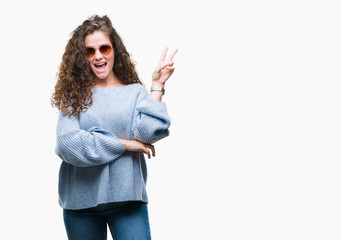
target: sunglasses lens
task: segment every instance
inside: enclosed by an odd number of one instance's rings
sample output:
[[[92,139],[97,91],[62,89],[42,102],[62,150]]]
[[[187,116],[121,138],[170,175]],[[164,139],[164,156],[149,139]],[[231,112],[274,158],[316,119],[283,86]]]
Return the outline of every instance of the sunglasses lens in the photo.
[[[86,49],[87,53],[87,57],[89,57],[89,58],[95,55],[95,49],[93,48],[88,48]]]
[[[112,47],[108,45],[104,45],[99,48],[100,53],[104,55],[108,55],[111,51]],[[94,56],[96,52],[97,51],[93,48],[91,47],[87,47],[89,48],[86,48],[87,53],[86,53],[88,58],[90,58]]]
[[[105,55],[109,54],[111,51],[111,47],[107,45],[104,45],[100,47],[100,52]]]

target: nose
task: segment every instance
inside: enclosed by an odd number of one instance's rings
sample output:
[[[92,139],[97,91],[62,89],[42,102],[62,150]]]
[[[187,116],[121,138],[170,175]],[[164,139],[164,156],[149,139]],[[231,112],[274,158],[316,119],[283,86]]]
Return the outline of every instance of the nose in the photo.
[[[95,60],[99,60],[103,58],[103,56],[99,50],[96,50],[94,58]]]

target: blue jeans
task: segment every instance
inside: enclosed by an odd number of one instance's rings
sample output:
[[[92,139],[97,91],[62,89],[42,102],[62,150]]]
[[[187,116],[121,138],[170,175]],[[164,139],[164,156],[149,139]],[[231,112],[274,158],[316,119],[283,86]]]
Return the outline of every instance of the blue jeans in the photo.
[[[92,208],[77,210],[70,210],[64,209],[63,211],[64,223],[69,240],[107,240],[107,223],[114,240],[150,240],[151,238],[149,223],[147,204],[140,202],[126,202],[124,203],[114,203],[102,204]]]

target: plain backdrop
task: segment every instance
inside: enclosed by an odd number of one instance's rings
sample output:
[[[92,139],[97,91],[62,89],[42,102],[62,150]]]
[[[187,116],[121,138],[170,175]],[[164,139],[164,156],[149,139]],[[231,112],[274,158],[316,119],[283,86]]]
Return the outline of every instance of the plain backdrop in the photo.
[[[169,137],[155,144],[157,156],[148,161],[149,176],[147,186],[152,237],[156,240],[181,239],[264,240],[341,239],[340,150],[341,136],[340,119],[341,9],[338,1],[324,0],[283,0],[187,1],[183,0],[161,1],[102,1],[41,1],[4,1],[0,4],[1,90],[0,99],[1,119],[1,172],[0,176],[1,206],[1,239],[66,239],[61,210],[57,201],[58,172],[61,161],[54,153],[57,110],[51,107],[50,100],[56,81],[56,74],[67,42],[72,31],[92,14],[108,15],[137,64],[137,71],[148,89],[152,73],[158,62],[164,47],[180,50],[174,58],[176,69],[166,86],[165,100],[172,120]]]

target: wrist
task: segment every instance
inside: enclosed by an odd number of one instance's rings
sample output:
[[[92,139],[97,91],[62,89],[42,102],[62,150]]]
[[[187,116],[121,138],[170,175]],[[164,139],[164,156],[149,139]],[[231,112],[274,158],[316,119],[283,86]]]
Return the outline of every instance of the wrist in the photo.
[[[165,83],[161,83],[156,81],[152,81],[152,82],[151,86],[154,87],[159,87],[164,88],[165,87]]]
[[[126,150],[128,148],[129,140],[121,139],[119,139]]]
[[[156,91],[157,92],[158,92],[163,95],[164,95],[165,91],[166,90],[162,87],[158,86],[152,86],[150,90],[151,90],[151,93]]]

